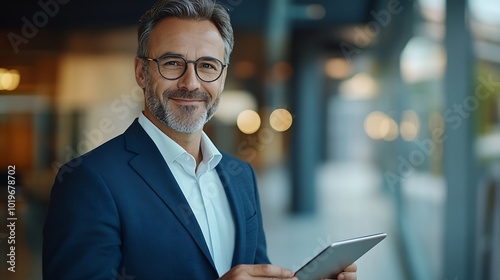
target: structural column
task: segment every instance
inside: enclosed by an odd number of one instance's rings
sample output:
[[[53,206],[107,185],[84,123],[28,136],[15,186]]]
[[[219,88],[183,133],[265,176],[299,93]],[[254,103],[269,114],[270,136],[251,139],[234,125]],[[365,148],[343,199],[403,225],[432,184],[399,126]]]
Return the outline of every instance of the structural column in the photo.
[[[475,112],[463,112],[463,108],[469,98],[474,98],[473,79],[474,68],[470,34],[466,20],[467,0],[448,0],[446,7],[446,40],[447,62],[445,86],[446,106],[444,112],[452,112],[461,119],[460,126],[455,123],[446,123],[444,149],[444,166],[447,190],[444,234],[443,238],[444,244],[444,275],[439,279],[475,279],[473,272],[474,258],[476,198],[477,194],[477,165],[473,151],[475,134],[473,122]]]
[[[294,123],[292,136],[291,165],[292,189],[292,198],[291,209],[293,213],[302,214],[313,213],[316,208],[316,172],[320,160],[322,128],[323,121],[321,119],[323,106],[323,83],[324,75],[320,66],[318,46],[313,42],[305,40],[300,45],[294,44],[295,49],[294,54],[295,59],[294,68],[294,81],[292,86]]]

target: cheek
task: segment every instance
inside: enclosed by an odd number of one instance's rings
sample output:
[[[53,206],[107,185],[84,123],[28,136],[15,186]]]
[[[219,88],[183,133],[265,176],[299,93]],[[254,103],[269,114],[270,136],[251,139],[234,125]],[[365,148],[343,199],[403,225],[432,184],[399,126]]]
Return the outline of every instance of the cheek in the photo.
[[[172,84],[172,82],[164,79],[162,80],[158,80],[157,78],[153,77],[151,77],[150,88],[153,93],[161,97],[165,91],[175,89],[175,84]]]
[[[216,99],[221,93],[223,89],[222,85],[220,84],[215,85],[215,83],[212,87],[208,87],[207,86],[206,91],[211,95],[212,101]]]

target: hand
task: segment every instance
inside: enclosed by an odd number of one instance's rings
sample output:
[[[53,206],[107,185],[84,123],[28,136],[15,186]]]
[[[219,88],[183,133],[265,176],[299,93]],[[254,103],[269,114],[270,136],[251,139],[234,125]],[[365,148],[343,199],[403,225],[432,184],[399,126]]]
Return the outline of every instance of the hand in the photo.
[[[356,275],[357,269],[357,265],[354,263],[352,264],[346,268],[345,269],[345,270],[336,276],[338,277],[334,279],[341,280],[357,280],[357,273]]]
[[[287,269],[275,266],[268,264],[263,264],[259,265],[240,265],[236,266],[229,271],[218,280],[228,280],[259,279],[283,279],[296,280],[293,272]],[[351,279],[349,278],[345,278],[345,280]]]

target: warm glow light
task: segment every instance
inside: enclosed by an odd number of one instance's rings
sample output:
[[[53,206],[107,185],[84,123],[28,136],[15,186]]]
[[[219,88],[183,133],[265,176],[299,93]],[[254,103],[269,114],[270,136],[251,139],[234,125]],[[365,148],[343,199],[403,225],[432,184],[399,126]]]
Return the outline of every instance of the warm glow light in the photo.
[[[6,69],[2,68],[1,70],[0,68],[0,89],[4,90],[10,87],[12,78],[11,79],[10,71],[9,71]]]
[[[369,137],[375,140],[383,139],[389,141],[395,140],[398,136],[398,127],[396,122],[390,117],[383,113],[379,111],[374,111],[368,115],[365,119],[364,126],[365,131]]]
[[[372,76],[367,73],[358,73],[350,79],[342,82],[339,87],[339,91],[341,95],[349,99],[364,100],[373,98],[377,95],[378,89],[378,83],[374,80]]]
[[[227,90],[222,93],[221,101],[219,105],[217,112],[214,117],[223,123],[229,125],[234,125],[238,116],[242,111],[247,110],[257,110],[257,102],[254,96],[250,92],[242,90]]]
[[[394,119],[387,117],[381,124],[381,130],[383,135],[384,135],[383,139],[387,141],[391,141],[395,140],[398,136],[398,126]]]
[[[403,112],[403,118],[401,122],[400,129],[400,133],[403,139],[407,141],[413,141],[417,138],[420,126],[418,115],[413,111],[408,110]]]
[[[369,137],[375,140],[383,139],[383,135],[381,135],[380,130],[380,124],[385,120],[386,116],[385,114],[379,111],[375,111],[371,113],[365,118],[364,125],[364,127],[365,131]]]
[[[325,72],[327,76],[333,79],[344,79],[348,77],[350,75],[352,70],[350,65],[345,59],[339,58],[332,58],[327,61],[325,65]]]
[[[4,90],[11,91],[17,88],[19,84],[20,80],[20,75],[19,71],[14,69],[12,70],[8,70],[4,68],[0,68],[0,90]]]
[[[269,119],[271,127],[275,130],[279,132],[282,132],[287,130],[291,127],[293,120],[291,113],[288,110],[284,109],[275,109],[271,114]]]
[[[259,117],[258,113],[252,110],[245,110],[238,115],[237,121],[237,125],[241,132],[245,133],[246,134],[250,134],[254,133],[260,128],[261,122],[260,115]]]

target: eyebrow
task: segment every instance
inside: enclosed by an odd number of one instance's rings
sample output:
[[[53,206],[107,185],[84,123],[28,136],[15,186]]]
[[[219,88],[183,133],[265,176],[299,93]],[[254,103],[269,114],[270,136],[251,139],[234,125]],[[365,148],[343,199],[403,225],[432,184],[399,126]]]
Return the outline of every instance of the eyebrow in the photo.
[[[168,56],[174,56],[181,57],[185,59],[187,58],[181,54],[172,52],[169,52],[165,53],[158,57],[158,58],[162,58]],[[195,59],[197,59],[202,58],[200,57],[209,58],[216,59],[222,62],[224,60],[219,59],[219,58],[211,56],[202,56]]]
[[[168,52],[166,53],[165,53],[159,56],[159,58],[161,58],[167,56],[177,56],[185,58],[184,57],[184,56],[178,53]]]

